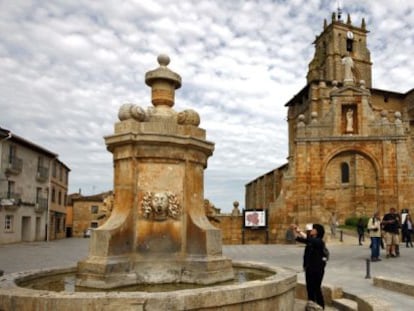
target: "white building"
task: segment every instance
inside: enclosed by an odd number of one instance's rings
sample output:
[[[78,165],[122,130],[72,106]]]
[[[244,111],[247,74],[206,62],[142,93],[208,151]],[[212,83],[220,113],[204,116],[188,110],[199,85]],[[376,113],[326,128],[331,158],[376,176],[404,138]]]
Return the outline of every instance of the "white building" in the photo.
[[[60,164],[56,154],[42,147],[12,133],[8,130],[0,128],[0,244],[20,242],[23,241],[35,241],[48,239],[48,226],[50,221],[47,216],[51,212],[48,206],[51,206],[50,202],[49,190],[53,184],[52,169],[56,162]],[[70,169],[63,165],[68,175]],[[65,178],[66,186],[68,178]],[[64,199],[61,204],[64,206]]]

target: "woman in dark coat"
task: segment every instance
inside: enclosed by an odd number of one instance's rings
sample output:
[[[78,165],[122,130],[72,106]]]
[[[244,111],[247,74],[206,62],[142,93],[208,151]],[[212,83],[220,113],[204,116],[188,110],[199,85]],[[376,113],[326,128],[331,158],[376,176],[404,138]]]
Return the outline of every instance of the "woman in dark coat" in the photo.
[[[292,228],[296,236],[296,241],[307,244],[306,245],[303,258],[303,265],[305,273],[307,293],[308,295],[308,300],[314,301],[324,309],[325,305],[321,287],[327,258],[324,255],[325,244],[323,238],[325,231],[323,226],[319,224],[312,224],[312,230],[307,234],[298,229],[297,225],[292,225]]]
[[[413,231],[413,222],[412,222],[410,214],[407,214],[407,215],[402,226],[402,231],[403,239],[406,243],[406,247],[413,247],[412,238],[411,236]]]

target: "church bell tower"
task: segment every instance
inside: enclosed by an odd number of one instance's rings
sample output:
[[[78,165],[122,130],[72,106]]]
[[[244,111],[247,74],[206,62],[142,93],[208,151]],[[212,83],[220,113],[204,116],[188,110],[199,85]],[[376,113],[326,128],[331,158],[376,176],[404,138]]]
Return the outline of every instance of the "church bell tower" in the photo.
[[[346,22],[342,20],[341,12],[339,8],[337,13],[332,13],[332,22],[328,26],[325,18],[323,32],[317,36],[313,43],[315,46],[315,53],[313,58],[309,64],[307,79],[308,84],[320,81],[331,82],[336,81],[340,82],[344,80],[344,67],[342,63],[342,59],[347,56],[351,57],[354,63],[353,70],[353,75],[357,83],[362,80],[365,80],[365,85],[368,89],[372,87],[371,66],[370,52],[367,47],[367,33],[365,19],[362,19],[361,26],[359,27],[352,25],[350,14],[348,14]]]

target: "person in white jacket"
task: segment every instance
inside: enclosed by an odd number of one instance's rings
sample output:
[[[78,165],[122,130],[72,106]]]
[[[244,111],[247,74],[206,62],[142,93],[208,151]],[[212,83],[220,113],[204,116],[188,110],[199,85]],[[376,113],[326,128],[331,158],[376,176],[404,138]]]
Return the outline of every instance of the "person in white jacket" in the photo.
[[[369,220],[367,226],[368,231],[370,235],[371,241],[371,260],[372,262],[381,261],[380,257],[379,259],[380,253],[381,231],[381,220],[379,216],[379,212],[375,212],[373,216]]]

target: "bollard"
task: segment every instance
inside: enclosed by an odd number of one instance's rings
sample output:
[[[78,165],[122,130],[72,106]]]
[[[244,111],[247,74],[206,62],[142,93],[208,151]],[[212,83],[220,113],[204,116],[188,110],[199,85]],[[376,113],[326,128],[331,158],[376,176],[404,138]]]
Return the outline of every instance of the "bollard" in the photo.
[[[340,242],[343,242],[343,230],[340,230]]]
[[[364,278],[369,279],[371,278],[370,273],[370,259],[366,259],[366,277]]]

